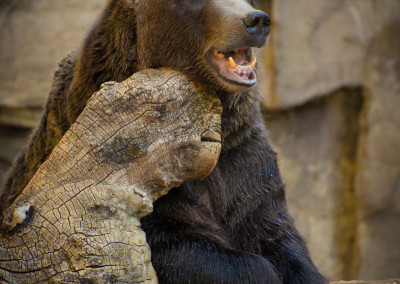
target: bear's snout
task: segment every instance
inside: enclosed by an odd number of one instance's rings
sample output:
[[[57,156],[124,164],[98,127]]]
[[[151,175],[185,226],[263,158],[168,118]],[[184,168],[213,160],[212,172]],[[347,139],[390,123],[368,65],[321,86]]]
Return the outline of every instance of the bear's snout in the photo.
[[[259,11],[255,11],[248,13],[246,17],[243,19],[243,23],[247,32],[249,35],[257,38],[256,41],[260,41],[265,42],[267,36],[269,35],[270,31],[271,22],[270,18],[265,12]]]

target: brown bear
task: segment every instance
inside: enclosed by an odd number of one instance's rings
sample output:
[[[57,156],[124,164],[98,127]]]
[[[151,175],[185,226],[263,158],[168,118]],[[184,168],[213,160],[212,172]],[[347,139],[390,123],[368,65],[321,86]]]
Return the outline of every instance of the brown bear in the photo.
[[[155,201],[153,213],[141,220],[152,252],[152,261],[161,283],[325,283],[326,281],[312,263],[304,241],[295,228],[292,220],[287,211],[284,188],[280,175],[275,154],[268,143],[266,131],[260,111],[260,99],[256,91],[256,60],[253,56],[253,48],[264,46],[268,36],[271,22],[267,14],[254,9],[251,1],[241,0],[109,0],[103,13],[88,35],[80,51],[65,58],[57,71],[42,120],[25,151],[19,156],[3,191],[0,204],[4,210],[23,189],[63,135],[82,111],[88,98],[106,81],[122,81],[136,72],[147,68],[170,67],[184,73],[191,79],[215,89],[223,105],[222,124],[223,143],[220,158],[213,172],[203,180],[187,182]]]

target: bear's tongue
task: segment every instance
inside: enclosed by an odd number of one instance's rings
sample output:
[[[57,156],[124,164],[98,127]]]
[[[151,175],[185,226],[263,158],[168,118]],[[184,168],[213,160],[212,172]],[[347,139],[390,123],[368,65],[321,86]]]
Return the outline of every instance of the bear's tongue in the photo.
[[[240,77],[249,80],[254,80],[255,78],[255,73],[253,69],[255,68],[256,62],[256,57],[254,57],[250,63],[251,64],[245,65],[241,65],[236,64],[236,63],[232,57],[229,57],[229,64],[232,71]]]
[[[216,50],[213,51],[215,61],[214,61],[219,68],[219,72],[221,76],[230,81],[244,85],[249,86],[253,86],[256,82],[256,75],[254,70],[256,63],[256,58],[255,56],[249,64],[246,60],[246,49],[241,49],[230,52],[221,53]]]

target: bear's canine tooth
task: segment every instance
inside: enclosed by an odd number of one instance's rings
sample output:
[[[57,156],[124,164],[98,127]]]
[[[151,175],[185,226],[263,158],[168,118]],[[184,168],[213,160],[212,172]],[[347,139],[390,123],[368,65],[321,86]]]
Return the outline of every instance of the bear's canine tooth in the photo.
[[[257,61],[256,57],[254,57],[251,62],[250,65],[252,69],[254,69],[256,64],[256,59]]]
[[[232,57],[229,57],[230,68],[232,69],[236,69],[236,65],[237,66],[235,62]]]
[[[225,56],[217,50],[214,50],[214,55],[220,58],[223,58]]]

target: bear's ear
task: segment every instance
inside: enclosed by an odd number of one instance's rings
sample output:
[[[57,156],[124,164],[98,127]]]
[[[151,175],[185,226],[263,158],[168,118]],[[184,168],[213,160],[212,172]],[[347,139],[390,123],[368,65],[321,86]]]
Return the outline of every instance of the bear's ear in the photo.
[[[136,26],[136,1],[130,0],[109,0],[102,14],[87,36],[81,48],[76,60],[76,67],[70,89],[71,94],[68,97],[71,117],[69,119],[71,124],[84,108],[78,107],[84,103],[91,97],[90,96],[99,89],[101,84],[108,81],[122,81],[138,71],[138,63],[136,43],[137,39]]]

